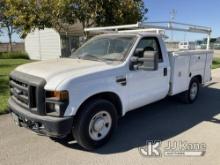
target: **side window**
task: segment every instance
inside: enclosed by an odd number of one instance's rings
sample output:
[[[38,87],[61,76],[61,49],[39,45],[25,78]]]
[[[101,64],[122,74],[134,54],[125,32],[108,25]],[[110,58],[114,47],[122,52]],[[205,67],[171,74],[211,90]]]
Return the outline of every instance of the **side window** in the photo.
[[[141,39],[136,49],[141,48],[145,50],[143,51],[156,51],[158,54],[158,60],[159,62],[163,62],[163,59],[161,50],[158,39],[155,37],[147,37],[142,39]]]

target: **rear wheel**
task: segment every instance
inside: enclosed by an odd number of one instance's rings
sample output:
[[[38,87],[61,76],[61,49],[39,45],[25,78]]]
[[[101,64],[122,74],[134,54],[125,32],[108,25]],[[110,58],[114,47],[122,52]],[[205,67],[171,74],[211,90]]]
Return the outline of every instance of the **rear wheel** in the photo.
[[[192,102],[196,101],[197,97],[198,97],[199,89],[200,84],[198,79],[197,78],[193,78],[190,82],[189,87],[189,89],[183,93],[181,95],[182,101],[186,103],[194,103]]]
[[[85,107],[81,109],[81,113],[77,115],[76,123],[75,124],[73,130],[73,135],[74,137],[81,146],[89,150],[97,148],[105,144],[110,139],[111,135],[117,124],[117,112],[115,106],[110,102],[106,100],[100,99],[98,100],[93,100],[88,102]]]

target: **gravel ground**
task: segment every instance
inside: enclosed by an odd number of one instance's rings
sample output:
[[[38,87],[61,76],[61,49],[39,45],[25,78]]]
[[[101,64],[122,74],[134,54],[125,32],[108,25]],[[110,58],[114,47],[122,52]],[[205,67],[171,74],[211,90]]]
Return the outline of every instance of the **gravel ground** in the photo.
[[[220,50],[214,50],[214,57],[216,57],[220,58]]]

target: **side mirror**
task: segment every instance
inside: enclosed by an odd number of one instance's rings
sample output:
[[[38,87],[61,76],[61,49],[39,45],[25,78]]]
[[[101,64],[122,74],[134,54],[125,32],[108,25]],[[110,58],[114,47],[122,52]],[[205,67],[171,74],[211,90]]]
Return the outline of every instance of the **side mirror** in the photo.
[[[144,52],[144,49],[142,48],[137,48],[134,53],[134,57],[139,58],[143,57],[144,53],[143,55]]]
[[[139,57],[135,56],[131,58],[131,61],[133,65],[133,69],[138,70],[153,71],[158,69],[158,53],[155,51],[144,51],[142,57]]]

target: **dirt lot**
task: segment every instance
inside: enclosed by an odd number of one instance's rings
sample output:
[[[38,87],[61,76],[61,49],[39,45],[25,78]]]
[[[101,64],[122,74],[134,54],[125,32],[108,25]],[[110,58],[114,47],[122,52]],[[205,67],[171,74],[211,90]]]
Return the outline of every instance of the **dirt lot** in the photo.
[[[214,50],[214,57],[216,57],[220,58],[220,50]]]
[[[119,121],[119,126],[111,140],[107,145],[95,151],[91,152],[83,150],[76,142],[67,142],[63,141],[57,142],[53,141],[46,137],[39,136],[32,132],[24,128],[18,128],[12,121],[10,115],[4,115],[0,116],[0,165],[41,165],[45,164],[49,165],[84,164],[104,165],[105,164],[118,164],[122,165],[135,164],[158,164],[177,165],[186,164],[215,165],[220,164],[220,159],[219,155],[220,151],[220,100],[220,70],[214,74],[213,83],[208,87],[204,88],[200,91],[200,95],[196,103],[189,105],[185,105],[173,99],[166,99],[152,105],[144,107],[139,110],[128,113],[124,118]],[[162,140],[162,147],[166,145],[168,141],[178,141],[183,140],[192,143],[205,143],[207,148],[204,157],[192,157],[180,156],[153,158],[145,157],[141,155],[138,149],[140,147],[145,146],[146,140]]]

